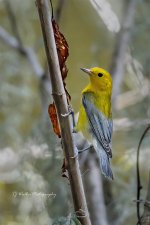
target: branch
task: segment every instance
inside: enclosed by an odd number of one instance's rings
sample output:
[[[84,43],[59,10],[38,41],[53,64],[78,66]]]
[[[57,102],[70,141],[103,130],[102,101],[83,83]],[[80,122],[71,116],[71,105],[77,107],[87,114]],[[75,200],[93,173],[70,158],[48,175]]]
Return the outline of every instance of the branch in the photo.
[[[10,47],[16,49],[14,50],[20,51],[23,55],[22,49],[20,47],[19,43],[16,38],[10,35],[4,28],[0,26],[0,37],[2,41]]]
[[[150,172],[149,175],[149,181],[148,186],[146,199],[144,205],[144,212],[141,218],[141,225],[149,225],[150,223]]]
[[[35,53],[33,49],[31,48],[24,47],[19,31],[15,14],[12,8],[11,1],[9,0],[5,0],[5,2],[4,2],[8,15],[8,16],[12,31],[14,33],[15,37],[12,36],[6,31],[1,27],[0,28],[0,38],[8,45],[16,50],[21,54],[25,56],[29,61],[33,69],[33,70],[38,77],[42,79],[46,77],[45,74],[45,73],[39,62]]]
[[[0,27],[0,37],[2,41],[10,47],[17,51],[20,54],[27,58],[35,74],[38,78],[40,78],[42,85],[47,93],[51,93],[50,83],[48,79],[47,78],[47,71],[44,71],[40,64],[40,63],[33,48],[29,48],[24,46],[20,35],[19,32],[16,17],[14,12],[12,8],[12,5],[10,0],[5,0],[4,5],[5,3],[6,10],[8,14],[8,16],[12,31],[14,33],[15,37],[11,35],[2,27]]]
[[[62,10],[64,6],[65,2],[65,0],[59,0],[57,6],[55,14],[55,18],[58,23],[60,21],[61,13],[62,15]]]
[[[141,201],[140,196],[142,187],[141,182],[140,173],[139,162],[140,150],[142,142],[145,136],[150,129],[150,125],[148,125],[141,137],[141,139],[140,139],[137,151],[137,161],[136,165],[137,177],[137,214],[138,222],[137,224],[141,225],[141,221],[140,210],[140,203]],[[150,198],[150,194],[148,190],[147,198],[149,199]],[[145,213],[147,213],[147,208],[146,211]]]
[[[128,0],[128,1],[124,15],[122,27],[119,33],[117,38],[115,47],[112,59],[111,67],[110,68],[110,72],[113,78],[113,101],[115,101],[116,97],[119,93],[121,88],[121,86],[123,79],[125,63],[125,59],[126,53],[129,43],[131,35],[131,29],[133,26],[134,17],[135,13],[136,0]]]
[[[47,93],[51,93],[51,89],[50,82],[47,78],[46,80],[46,74],[42,67],[41,68],[40,62],[39,62],[37,57],[33,49],[31,48],[22,46],[22,43],[20,46],[20,42],[14,37],[7,32],[4,28],[0,26],[0,39],[7,45],[16,51],[23,56],[26,57],[30,64],[33,70],[37,77],[41,79],[42,81],[43,86]]]
[[[146,199],[144,205],[144,212],[141,218],[141,225],[149,225],[150,223],[150,172],[149,174],[149,180],[148,184],[147,193]]]
[[[49,12],[49,8],[47,0],[36,0],[41,25],[47,58],[49,68],[52,87],[52,92],[56,107],[61,129],[62,143],[63,148],[65,157],[67,161],[68,167],[69,179],[71,187],[72,194],[76,215],[80,221],[82,225],[90,225],[91,223],[89,218],[84,191],[81,176],[77,154],[77,150],[73,142],[72,131],[70,122],[69,117],[63,117],[62,114],[68,113],[68,106],[65,92],[64,87],[62,81],[59,65],[57,53],[51,21],[51,17]]]
[[[6,44],[10,47],[17,51],[24,56],[26,56],[28,59],[33,69],[33,70],[38,77],[40,78],[45,74],[44,71],[40,65],[40,64],[35,53],[32,48],[28,48],[24,47],[21,45],[20,44],[18,40],[7,32],[4,28],[0,27],[0,39]]]

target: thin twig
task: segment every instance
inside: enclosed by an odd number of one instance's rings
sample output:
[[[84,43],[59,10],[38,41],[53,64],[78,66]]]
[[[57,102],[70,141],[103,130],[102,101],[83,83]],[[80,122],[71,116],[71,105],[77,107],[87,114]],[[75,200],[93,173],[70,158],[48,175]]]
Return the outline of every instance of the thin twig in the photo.
[[[8,33],[4,28],[0,26],[0,38],[5,44],[13,49],[23,56],[26,57],[30,64],[36,76],[40,79],[41,79],[43,86],[46,91],[46,93],[51,93],[51,89],[50,82],[46,77],[47,77],[45,72],[41,66],[39,61],[34,50],[33,49],[28,47],[20,46],[20,44],[16,38]]]
[[[77,150],[74,144],[72,134],[72,130],[70,122],[69,117],[65,117],[61,116],[68,113],[68,106],[65,92],[61,76],[56,47],[53,30],[51,20],[51,16],[49,10],[48,0],[36,0],[36,4],[38,8],[38,11],[42,30],[48,64],[50,72],[50,77],[52,86],[52,90],[53,96],[57,110],[61,131],[61,139],[65,157],[67,162],[68,168],[67,168],[69,175],[69,179],[71,187],[72,195],[74,203],[75,212],[79,212],[77,216],[80,221],[82,225],[91,225],[87,208],[85,196],[80,172],[78,159],[77,154]]]
[[[14,34],[14,36],[10,35],[3,27],[0,27],[0,39],[6,44],[10,47],[12,48],[28,59],[29,62],[36,76],[41,79],[43,87],[47,93],[51,93],[50,83],[48,79],[47,78],[47,72],[43,70],[42,66],[41,66],[36,54],[33,48],[26,47],[24,46],[20,35],[16,18],[15,14],[12,7],[12,2],[9,1],[11,0],[5,0],[4,2],[8,16],[12,31]]]
[[[141,183],[140,172],[139,162],[140,150],[141,145],[144,138],[150,128],[150,125],[148,125],[148,126],[143,133],[140,140],[137,151],[137,159],[136,163],[137,179],[137,213],[138,223],[136,223],[140,225],[141,224],[140,219],[141,221],[140,210],[140,195],[142,187]]]
[[[50,0],[51,12],[51,19],[54,19],[54,12],[53,7],[52,0]]]
[[[0,39],[6,44],[10,47],[18,51],[23,55],[25,54],[23,50],[22,52],[22,48],[20,48],[20,44],[17,39],[18,38],[16,38],[8,33],[4,28],[0,26]]]
[[[32,48],[25,47],[21,46],[19,41],[13,36],[8,33],[3,27],[0,27],[0,39],[6,44],[10,47],[17,51],[24,56],[26,56],[30,63],[34,71],[38,77],[42,78],[44,75],[45,74],[44,71],[40,65],[40,64],[34,51]]]
[[[55,18],[58,23],[60,21],[61,13],[62,15],[62,10],[64,6],[65,0],[59,0],[57,6],[55,14]]]
[[[144,210],[143,214],[141,218],[141,225],[149,225],[150,223],[150,171],[149,173],[149,177],[148,186],[146,200],[144,202]]]

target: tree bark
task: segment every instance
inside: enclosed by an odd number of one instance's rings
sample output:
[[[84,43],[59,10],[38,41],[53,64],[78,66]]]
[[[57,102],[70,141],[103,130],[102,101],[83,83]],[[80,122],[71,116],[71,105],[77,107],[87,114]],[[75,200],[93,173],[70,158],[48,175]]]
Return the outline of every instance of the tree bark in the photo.
[[[59,120],[61,131],[61,139],[65,157],[67,161],[69,178],[72,194],[74,205],[76,215],[80,221],[84,225],[91,225],[86,202],[80,171],[79,167],[78,156],[78,152],[73,142],[72,131],[70,122],[68,116],[63,118],[62,114],[68,114],[68,106],[67,102],[66,95],[62,81],[59,65],[57,52],[56,47],[51,20],[48,3],[47,0],[36,0],[36,2],[38,9],[43,36],[48,64],[50,72],[50,76],[52,87],[52,93],[55,103]]]

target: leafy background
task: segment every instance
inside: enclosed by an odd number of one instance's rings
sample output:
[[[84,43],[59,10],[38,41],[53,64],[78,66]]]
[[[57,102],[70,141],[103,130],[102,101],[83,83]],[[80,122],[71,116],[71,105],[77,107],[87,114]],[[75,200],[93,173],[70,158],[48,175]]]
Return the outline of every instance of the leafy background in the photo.
[[[48,105],[52,100],[50,94],[50,87],[48,78],[37,76],[27,57],[10,47],[0,38],[0,65],[1,71],[0,94],[0,204],[0,224],[5,225],[35,224],[43,225],[52,224],[57,218],[70,216],[70,213],[74,214],[68,181],[61,177],[61,166],[63,162],[63,155],[60,144],[60,140],[55,137],[49,120],[47,111]],[[117,104],[114,107],[113,113],[115,129],[113,139],[113,156],[112,165],[115,175],[115,180],[111,185],[113,192],[113,197],[118,215],[110,224],[135,224],[136,220],[136,206],[133,200],[136,199],[136,152],[139,140],[144,129],[149,120],[150,113],[149,96],[149,76],[150,70],[149,61],[150,57],[149,36],[149,24],[150,2],[145,0],[138,0],[136,5],[135,22],[132,28],[130,44],[126,56],[126,63],[123,81],[120,92],[116,99]],[[92,1],[78,0],[72,0],[68,1],[64,1],[59,21],[60,29],[65,36],[69,45],[69,51],[70,53],[67,64],[69,71],[67,79],[67,87],[72,98],[72,104],[75,112],[78,112],[80,100],[80,95],[81,91],[88,81],[79,68],[82,67],[91,67],[97,65],[109,70],[112,59],[112,55],[121,19],[123,14],[125,1],[116,0],[104,1],[100,1],[101,7],[101,13],[93,7]],[[14,0],[10,1],[12,10],[16,19],[17,27],[21,40],[23,46],[33,49],[38,59],[40,65],[43,71],[47,71],[47,66],[37,9],[34,1],[28,1]],[[147,137],[142,145],[141,164],[141,169],[143,188],[143,194],[142,198],[145,198],[147,187],[149,164],[149,158],[148,151],[149,141]],[[0,19],[1,27],[10,34],[15,37],[16,36],[6,1],[0,1]],[[54,7],[56,13],[59,1],[53,1]],[[39,193],[51,194],[50,197],[40,195]],[[111,203],[108,207],[108,213],[111,208]],[[95,193],[88,192],[85,194],[90,195]],[[128,105],[129,100],[133,100]]]

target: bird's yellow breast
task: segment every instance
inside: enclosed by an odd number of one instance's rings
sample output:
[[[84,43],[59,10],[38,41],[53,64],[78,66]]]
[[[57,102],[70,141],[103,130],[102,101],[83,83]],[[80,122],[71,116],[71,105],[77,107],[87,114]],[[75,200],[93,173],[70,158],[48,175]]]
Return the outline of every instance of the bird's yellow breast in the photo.
[[[88,100],[92,102],[97,109],[103,113],[106,118],[110,118],[112,117],[111,110],[111,91],[106,90],[96,89],[95,90],[95,86],[91,85],[91,83],[83,89],[82,94],[86,93],[90,93],[87,95],[89,99]]]

